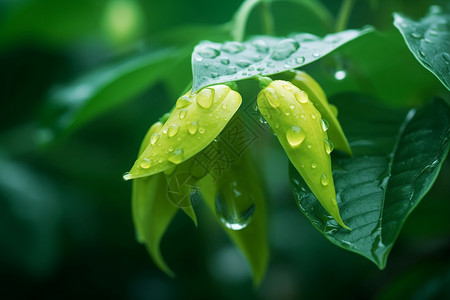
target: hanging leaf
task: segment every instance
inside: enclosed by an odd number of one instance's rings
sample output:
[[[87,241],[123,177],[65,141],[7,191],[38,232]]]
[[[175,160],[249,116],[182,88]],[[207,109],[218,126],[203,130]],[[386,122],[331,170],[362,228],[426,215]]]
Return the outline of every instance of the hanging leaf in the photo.
[[[444,14],[439,6],[432,6],[426,16],[419,21],[414,21],[407,17],[399,13],[394,13],[394,24],[402,34],[404,39],[410,50],[418,61],[427,69],[433,73],[449,91],[450,89],[450,14]]]
[[[291,182],[295,198],[300,209],[326,238],[345,249],[363,255],[373,262],[381,269],[385,267],[387,257],[407,217],[431,187],[449,150],[450,128],[450,108],[443,100],[435,100],[424,108],[401,111],[387,109],[355,96],[346,95],[337,101],[343,126],[348,134],[348,138],[353,151],[353,157],[335,154],[333,158],[333,176],[335,181],[338,203],[343,220],[353,231],[342,229],[325,211],[316,200],[296,170],[291,165],[290,170]]]
[[[273,75],[290,69],[297,68],[318,60],[342,45],[371,31],[370,26],[359,30],[349,30],[327,35],[323,38],[307,33],[293,34],[286,38],[266,36],[259,36],[242,43],[233,41],[222,43],[216,43],[205,41],[196,46],[192,55],[193,83],[193,91],[198,90],[204,86],[249,78],[258,75]]]

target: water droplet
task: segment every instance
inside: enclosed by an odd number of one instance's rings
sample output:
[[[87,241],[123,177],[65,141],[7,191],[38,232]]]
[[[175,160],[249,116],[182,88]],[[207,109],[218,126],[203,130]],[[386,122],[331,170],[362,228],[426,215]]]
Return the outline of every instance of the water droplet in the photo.
[[[275,63],[271,61],[267,62],[267,67],[270,68],[274,68],[275,67]]]
[[[257,52],[264,54],[267,54],[269,52],[269,48],[267,44],[264,40],[255,40],[251,43],[254,48],[255,48]]]
[[[303,64],[305,62],[305,58],[304,56],[300,56],[300,57],[295,58],[295,62],[298,64]]]
[[[204,132],[205,134],[205,128],[201,127],[198,128],[199,133],[203,134]]]
[[[311,118],[314,119],[316,118],[316,114],[315,113],[311,113]]]
[[[303,104],[308,102],[308,98],[306,93],[305,92],[300,90],[301,91],[296,91],[294,94],[295,97],[298,102]]]
[[[250,72],[254,70],[254,67],[249,67],[247,70]]]
[[[225,104],[224,104],[220,107],[225,110],[227,109],[227,105]]]
[[[262,60],[263,60],[264,57],[260,55],[255,55],[251,57],[252,61],[254,62],[258,62]]]
[[[324,143],[325,149],[327,154],[329,154],[333,151],[334,147],[333,143],[330,141],[326,139],[324,139]]]
[[[271,58],[275,60],[283,60],[289,57],[295,52],[299,49],[300,45],[296,40],[292,39],[284,39],[276,44],[273,48],[273,51],[271,55]]]
[[[317,168],[317,164],[314,160],[311,165],[311,168],[316,169]]]
[[[242,60],[240,60],[236,62],[236,65],[242,68],[246,68],[246,67],[250,66],[250,62]]]
[[[186,109],[182,109],[179,114],[179,118],[180,120],[184,119],[187,113],[187,110]]]
[[[328,122],[324,119],[321,119],[320,123],[321,123],[322,130],[325,132],[328,130],[329,126]]]
[[[167,133],[169,137],[173,137],[174,136],[178,133],[179,129],[179,126],[175,124],[172,124],[168,129]]]
[[[413,38],[418,39],[422,38],[422,35],[416,32],[413,32],[410,34]]]
[[[267,99],[270,105],[274,108],[276,108],[280,106],[281,102],[276,93],[275,94],[275,90],[271,88],[266,88],[265,93]]]
[[[329,184],[329,180],[327,176],[324,174],[322,174],[320,181],[323,186],[327,186]]]
[[[200,107],[204,109],[208,109],[212,106],[214,95],[214,90],[207,88],[203,89],[202,89],[197,96],[197,100],[196,98],[197,103]]]
[[[296,106],[292,104],[290,105],[289,106],[290,109],[294,109],[295,107]]]
[[[275,123],[275,128],[279,128],[279,123]]]
[[[150,144],[153,145],[158,141],[161,135],[162,134],[156,133],[154,133],[150,138]]]
[[[318,58],[320,55],[321,54],[317,52],[313,52],[312,55],[313,57]]]
[[[222,50],[225,52],[234,54],[239,53],[245,50],[245,46],[241,43],[236,41],[229,41],[231,42],[227,42],[222,46]]]
[[[188,95],[183,95],[178,99],[176,104],[176,108],[182,108],[190,105],[191,103],[192,105],[192,101]]]
[[[219,74],[215,72],[211,73],[211,78],[214,78],[212,79],[219,77]]]
[[[433,36],[433,37],[438,36],[439,33],[435,30],[434,29],[430,29],[427,31],[428,35]]]
[[[228,228],[234,230],[239,230],[243,229],[249,225],[251,221],[255,211],[255,205],[253,199],[241,191],[236,189],[235,185],[230,192],[229,190],[227,194],[227,198],[224,193],[219,193],[216,198],[216,213],[220,221]]]
[[[443,59],[445,60],[447,64],[450,63],[450,55],[448,53],[444,52],[442,54]]]
[[[220,55],[220,51],[211,47],[212,46],[204,46],[202,47],[198,47],[196,50],[196,51],[201,57],[206,58],[214,58]]]
[[[177,164],[181,163],[183,160],[183,150],[180,148],[176,150],[170,155],[172,156],[169,156],[168,161],[173,162],[171,163]]]
[[[262,72],[260,71],[264,71],[265,68],[263,67],[259,67],[258,66],[257,71]]]
[[[231,75],[237,73],[237,69],[238,70],[236,66],[231,66],[226,69],[226,73],[227,75]]]
[[[299,127],[297,126],[291,126],[291,128],[287,130],[286,134],[286,138],[290,145],[294,147],[300,145],[304,140],[306,136],[305,132]]]
[[[146,158],[144,158],[140,164],[140,167],[144,169],[146,169],[150,168],[151,164],[151,163],[150,159]]]
[[[426,56],[424,51],[423,50],[419,50],[419,53],[421,57],[425,57]]]
[[[285,112],[285,115],[288,116],[291,114],[289,112]]]
[[[335,72],[334,76],[336,80],[342,80],[346,78],[347,74],[345,70],[339,70]]]
[[[193,135],[197,132],[198,126],[198,122],[196,121],[191,122],[193,123],[188,124],[187,129],[190,134]]]
[[[230,64],[230,60],[226,58],[222,59],[219,61],[224,65],[229,65]]]
[[[195,61],[200,62],[204,61],[203,60],[203,58],[199,56],[196,56],[194,57]]]

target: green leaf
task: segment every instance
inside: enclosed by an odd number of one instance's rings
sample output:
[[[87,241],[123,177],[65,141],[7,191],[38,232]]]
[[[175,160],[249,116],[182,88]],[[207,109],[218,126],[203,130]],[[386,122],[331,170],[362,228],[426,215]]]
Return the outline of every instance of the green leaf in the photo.
[[[407,111],[391,110],[354,96],[344,95],[337,103],[342,124],[348,134],[348,138],[353,151],[353,157],[348,157],[335,152],[333,159],[333,177],[335,181],[338,203],[342,218],[352,231],[343,230],[324,210],[308,189],[297,171],[291,165],[290,170],[291,183],[297,203],[300,209],[323,235],[332,242],[345,249],[362,255],[372,261],[381,269],[385,267],[388,255],[407,217],[431,187],[449,150],[450,126],[450,108],[443,100],[436,100],[424,107]]]
[[[239,230],[232,230],[223,223],[218,215],[217,204],[218,188],[212,176],[209,175],[203,178],[199,183],[202,195],[208,207],[216,217],[222,228],[244,255],[248,262],[251,268],[255,285],[259,285],[265,274],[269,257],[269,248],[267,238],[267,219],[264,194],[261,188],[261,185],[258,179],[258,174],[254,169],[253,165],[244,158],[245,162],[233,165],[237,167],[226,176],[232,176],[242,186],[246,188],[245,193],[251,194],[254,201],[254,213],[250,222],[247,226]]]
[[[79,78],[70,84],[56,89],[50,94],[47,105],[43,113],[43,123],[54,135],[72,130],[130,100],[139,93],[147,89],[165,74],[171,72],[180,59],[188,55],[188,48],[183,48],[179,50],[169,49],[162,50],[131,59],[87,74]]]
[[[441,8],[437,6],[432,6],[426,16],[417,22],[399,13],[394,13],[394,24],[402,34],[404,39],[410,50],[418,61],[427,69],[433,73],[449,91],[450,89],[450,14],[443,14]]]
[[[358,30],[348,30],[328,35],[323,38],[307,33],[293,34],[286,38],[266,36],[259,36],[242,43],[238,42],[213,43],[209,41],[205,41],[196,46],[192,55],[193,83],[194,92],[205,86],[250,78],[259,75],[272,75],[303,66],[321,58],[342,45],[371,31],[371,27]]]

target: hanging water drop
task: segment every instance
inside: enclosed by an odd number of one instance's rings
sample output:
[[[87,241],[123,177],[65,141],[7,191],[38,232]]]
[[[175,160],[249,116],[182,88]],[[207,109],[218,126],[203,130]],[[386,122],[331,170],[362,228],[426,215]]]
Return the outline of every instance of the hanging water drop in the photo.
[[[305,132],[299,127],[297,126],[291,126],[286,132],[286,138],[289,144],[293,147],[295,147],[301,144],[304,140],[306,136]]]
[[[221,192],[217,195],[216,200],[216,212],[217,216],[224,226],[230,229],[235,230],[241,230],[248,226],[251,221],[255,211],[255,205],[252,197],[243,192],[236,189],[236,186],[234,186],[231,191],[227,191]]]
[[[197,103],[200,107],[204,109],[208,109],[212,106],[214,95],[214,90],[207,88],[201,90],[197,97]]]
[[[179,126],[175,124],[173,124],[168,128],[167,133],[169,137],[171,137],[175,136],[178,132],[179,130]]]
[[[334,147],[333,143],[330,141],[326,139],[324,139],[324,143],[325,149],[327,154],[329,154],[333,151]]]
[[[328,130],[329,126],[328,122],[324,119],[321,119],[320,121],[322,130],[325,132]]]
[[[273,51],[271,55],[271,58],[278,61],[283,60],[289,57],[295,52],[299,49],[300,45],[296,40],[292,39],[284,39],[276,44],[273,48]]]

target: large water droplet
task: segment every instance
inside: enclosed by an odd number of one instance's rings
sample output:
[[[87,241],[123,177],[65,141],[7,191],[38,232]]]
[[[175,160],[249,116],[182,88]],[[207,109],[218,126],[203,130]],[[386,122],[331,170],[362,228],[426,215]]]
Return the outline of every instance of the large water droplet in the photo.
[[[151,163],[150,159],[147,158],[143,158],[143,159],[140,164],[140,167],[144,169],[146,169],[150,168],[151,164]]]
[[[327,176],[324,174],[322,174],[320,181],[320,182],[323,186],[327,186],[329,184],[329,180]]]
[[[254,202],[252,198],[233,187],[234,188],[226,193],[219,193],[216,198],[216,213],[220,221],[228,228],[234,230],[240,230],[248,226],[251,221],[255,211],[255,206]]]
[[[292,39],[284,39],[276,44],[273,48],[273,51],[271,55],[271,58],[275,60],[283,60],[289,57],[296,51],[299,49],[300,45],[296,40]]]
[[[242,68],[245,68],[249,66],[251,64],[248,61],[240,60],[236,62],[236,65]]]
[[[334,148],[334,144],[330,141],[326,139],[324,139],[324,143],[325,149],[327,154],[330,154],[333,150]]]
[[[254,48],[255,48],[257,52],[261,53],[266,54],[269,52],[269,48],[267,44],[264,40],[255,40],[251,43]]]
[[[321,126],[323,131],[326,132],[328,130],[329,126],[328,122],[324,119],[322,119],[320,120]]]
[[[192,105],[192,101],[188,95],[183,95],[178,99],[176,104],[176,108],[182,108],[190,105],[191,103]]]
[[[162,134],[156,133],[154,133],[150,138],[150,144],[153,145],[158,141],[161,135]]]
[[[206,58],[214,58],[220,55],[220,51],[209,46],[204,46],[196,49],[196,51],[201,57]]]
[[[225,52],[234,54],[239,53],[245,50],[245,46],[242,43],[234,41],[229,41],[231,42],[227,42],[222,46],[222,50]]]
[[[265,93],[267,99],[269,103],[272,107],[276,108],[280,106],[281,102],[274,89],[270,88],[266,88]]]
[[[190,134],[193,135],[197,132],[198,126],[198,122],[196,121],[191,122],[193,123],[188,124],[187,129]]]
[[[304,140],[306,136],[305,132],[299,127],[297,126],[291,126],[286,132],[286,138],[289,144],[294,147],[300,145]]]
[[[214,90],[207,88],[203,89],[202,89],[197,96],[197,100],[198,105],[204,109],[208,109],[212,106],[214,95]]]
[[[303,91],[299,90],[301,91],[296,91],[294,94],[295,97],[298,102],[303,104],[308,102],[308,98],[307,94]]]
[[[173,124],[168,128],[167,133],[169,137],[171,137],[175,136],[178,132],[179,130],[179,126],[175,124]]]
[[[183,160],[183,150],[180,148],[176,150],[169,156],[168,161],[173,162],[171,163],[177,164],[181,163]]]
[[[185,118],[187,113],[187,110],[186,109],[182,109],[179,114],[179,119],[181,120]]]

